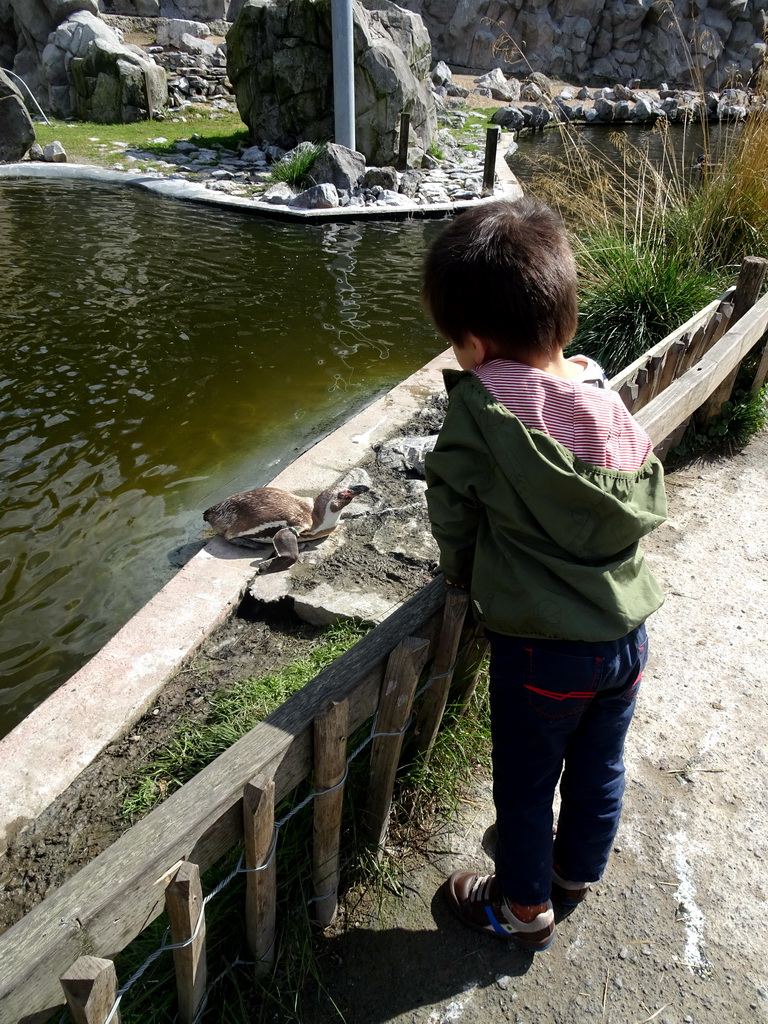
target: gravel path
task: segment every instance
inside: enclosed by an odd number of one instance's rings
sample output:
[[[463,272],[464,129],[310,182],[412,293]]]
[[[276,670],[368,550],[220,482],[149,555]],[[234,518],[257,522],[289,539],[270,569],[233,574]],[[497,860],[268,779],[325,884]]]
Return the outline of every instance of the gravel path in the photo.
[[[728,460],[690,466],[669,475],[670,518],[645,547],[665,587],[668,601],[650,622],[652,653],[627,748],[628,786],[622,825],[607,873],[583,905],[558,923],[558,937],[550,950],[533,958],[464,929],[448,912],[437,890],[445,875],[459,866],[491,866],[480,845],[493,816],[488,778],[480,780],[458,821],[406,873],[407,899],[392,899],[354,931],[331,940],[331,961],[339,959],[328,989],[349,1020],[362,1024],[485,1024],[502,1020],[526,1024],[642,1024],[743,1024],[768,1021],[767,834],[768,770],[768,711],[763,669],[768,659],[768,541],[765,524],[768,507],[768,434],[763,433],[742,453]]]

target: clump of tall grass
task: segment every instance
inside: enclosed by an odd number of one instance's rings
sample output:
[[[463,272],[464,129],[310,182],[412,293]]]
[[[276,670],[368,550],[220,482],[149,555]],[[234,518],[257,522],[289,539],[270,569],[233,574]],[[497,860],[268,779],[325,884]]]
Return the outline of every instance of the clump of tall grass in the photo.
[[[573,127],[562,126],[565,154],[563,160],[550,162],[532,181],[533,191],[559,209],[572,232],[580,277],[580,326],[574,345],[602,363],[610,374],[626,365],[731,284],[745,255],[768,255],[768,107],[752,111],[743,126],[720,126],[715,132],[703,125],[704,151],[695,159],[690,159],[686,126],[678,129],[661,122],[652,130],[661,140],[661,158],[652,159],[646,137],[631,143],[626,134],[612,133],[611,140],[618,155],[612,162],[590,151]]]
[[[269,180],[274,183],[285,183],[293,186],[302,187],[312,183],[310,173],[312,167],[323,150],[324,146],[313,142],[303,141],[270,168]]]

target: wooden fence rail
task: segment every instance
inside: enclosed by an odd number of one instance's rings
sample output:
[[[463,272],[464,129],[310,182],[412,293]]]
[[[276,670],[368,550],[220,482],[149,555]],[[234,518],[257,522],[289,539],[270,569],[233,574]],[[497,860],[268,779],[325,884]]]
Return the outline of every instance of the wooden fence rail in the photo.
[[[247,940],[260,971],[269,970],[274,956],[276,879],[274,807],[315,770],[313,877],[317,917],[322,925],[332,921],[337,905],[340,825],[347,737],[378,714],[377,732],[387,734],[374,741],[367,816],[372,837],[380,841],[385,833],[402,738],[421,667],[431,660],[432,683],[416,717],[414,746],[429,755],[444,708],[452,676],[458,701],[469,700],[487,644],[473,621],[464,625],[467,597],[453,593],[437,578],[79,872],[0,937],[0,1021],[43,1024],[66,999],[74,1020],[103,1024],[114,1003],[117,990],[112,960],[168,906],[174,940],[189,943],[175,952],[180,1021],[193,1021],[205,989],[205,918],[198,877],[240,841],[245,843]],[[732,311],[744,302],[738,290],[726,300],[712,304],[611,382],[623,395],[656,446],[668,445],[678,428],[728,380],[768,327],[768,295],[734,322]],[[764,352],[754,387],[764,380],[768,359]]]

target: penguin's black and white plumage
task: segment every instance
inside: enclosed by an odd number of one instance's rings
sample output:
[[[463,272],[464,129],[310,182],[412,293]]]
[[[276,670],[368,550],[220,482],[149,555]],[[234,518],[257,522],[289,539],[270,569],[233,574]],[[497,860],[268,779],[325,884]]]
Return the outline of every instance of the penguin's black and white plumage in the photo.
[[[233,543],[247,545],[273,543],[276,555],[260,564],[257,571],[263,573],[279,571],[289,568],[298,558],[298,543],[323,539],[336,528],[342,511],[355,497],[370,490],[366,485],[341,487],[337,485],[324,490],[314,500],[272,487],[259,488],[233,495],[204,511],[203,517],[221,537]]]

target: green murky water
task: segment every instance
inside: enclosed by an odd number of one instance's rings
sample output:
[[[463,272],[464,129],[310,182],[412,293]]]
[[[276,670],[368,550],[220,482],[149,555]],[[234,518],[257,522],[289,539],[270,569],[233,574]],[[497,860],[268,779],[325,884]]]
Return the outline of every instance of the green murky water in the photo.
[[[6,732],[84,663],[174,572],[167,553],[203,533],[200,511],[233,491],[263,484],[313,442],[442,350],[417,301],[419,267],[427,243],[441,225],[429,222],[300,226],[151,198],[129,190],[5,180],[0,183],[0,607],[0,736]]]

